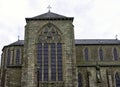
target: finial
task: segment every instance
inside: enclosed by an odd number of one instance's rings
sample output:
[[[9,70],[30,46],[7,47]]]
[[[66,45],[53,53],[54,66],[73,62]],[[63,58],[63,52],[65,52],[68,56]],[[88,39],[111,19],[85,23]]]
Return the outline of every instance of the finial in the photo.
[[[50,5],[47,7],[49,11],[50,13],[50,10],[52,7]]]
[[[118,35],[115,36],[116,40],[118,40]]]
[[[18,34],[18,42],[20,37]]]

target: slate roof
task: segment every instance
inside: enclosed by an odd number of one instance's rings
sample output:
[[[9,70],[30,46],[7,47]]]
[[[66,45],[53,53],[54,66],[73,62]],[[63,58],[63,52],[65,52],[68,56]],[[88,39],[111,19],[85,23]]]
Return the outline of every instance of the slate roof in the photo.
[[[115,44],[115,45],[118,44],[120,45],[120,40],[112,39],[76,39],[75,42],[76,45],[93,45],[91,44],[96,45],[94,44],[99,45],[107,44],[106,45],[112,44],[110,45]]]
[[[6,46],[20,46],[24,45],[24,40],[19,40],[15,42],[8,45]]]
[[[112,45],[116,44],[115,45],[119,44],[120,46],[120,40],[112,39],[75,39],[75,44],[78,45],[96,45],[94,44],[98,45],[102,45],[106,44],[107,45],[112,44],[110,45],[114,44]],[[8,45],[6,46],[23,46],[24,44],[24,40],[19,40],[15,42]]]
[[[59,20],[60,19],[73,20],[73,17],[68,17],[58,14],[54,13],[49,11],[49,12],[43,14],[30,18],[26,18],[26,20],[47,20],[45,19],[49,20],[47,19],[51,20],[50,19],[56,20],[55,19]]]
[[[17,46],[23,46],[24,44],[24,40],[19,40],[17,41],[12,43],[8,45],[4,46],[2,50],[6,47]]]

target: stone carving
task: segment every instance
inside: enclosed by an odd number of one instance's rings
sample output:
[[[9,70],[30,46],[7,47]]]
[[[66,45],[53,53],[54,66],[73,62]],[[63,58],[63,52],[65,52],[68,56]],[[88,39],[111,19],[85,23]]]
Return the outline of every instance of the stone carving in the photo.
[[[102,80],[100,70],[100,66],[98,64],[96,67],[96,74],[97,82],[100,83],[101,83]]]

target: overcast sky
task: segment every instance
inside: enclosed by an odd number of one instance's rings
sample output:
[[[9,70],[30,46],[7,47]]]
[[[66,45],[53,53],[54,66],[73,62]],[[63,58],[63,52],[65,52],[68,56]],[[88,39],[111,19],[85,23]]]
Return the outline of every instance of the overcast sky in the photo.
[[[48,12],[48,8],[47,10],[48,5],[51,5],[52,9],[50,10],[55,13],[56,13],[70,17],[74,17],[74,23],[73,21],[75,32],[75,38],[78,39],[115,39],[115,35],[118,35],[118,38],[120,38],[120,0],[0,0],[0,50],[2,49],[4,45],[7,45],[11,43],[16,41],[18,38],[18,34],[20,37],[20,39],[24,39],[24,27],[26,23],[25,20],[26,17],[31,17],[42,14]],[[1,50],[0,52],[1,54]]]

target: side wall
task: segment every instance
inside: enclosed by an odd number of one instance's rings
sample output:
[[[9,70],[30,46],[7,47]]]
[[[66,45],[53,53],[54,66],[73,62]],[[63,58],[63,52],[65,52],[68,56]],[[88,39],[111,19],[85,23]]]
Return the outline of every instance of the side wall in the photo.
[[[85,87],[116,87],[116,83],[115,76],[116,72],[120,72],[120,46],[118,45],[76,45],[76,59],[78,71],[78,75],[80,73],[82,77],[82,86]],[[118,60],[114,60],[114,57],[113,50],[115,47],[117,50],[117,52]],[[99,49],[100,48],[102,48],[103,52],[103,60],[100,60]],[[85,59],[85,54],[84,49],[87,48],[88,50],[88,60]]]
[[[9,87],[21,87],[21,68],[8,68],[6,72],[6,86]]]
[[[4,47],[2,54],[1,63],[1,85],[0,83],[1,87],[21,87],[21,67],[22,63],[23,51],[23,46],[6,46],[8,47]],[[20,53],[18,54],[21,54],[17,56],[17,52],[16,54],[17,50],[17,49],[21,50],[19,51]],[[16,59],[16,57],[20,58],[18,59]],[[9,58],[8,55],[8,53],[9,54]],[[8,52],[9,49],[9,53]],[[18,62],[19,60],[19,64]],[[9,61],[9,65],[8,63]]]

